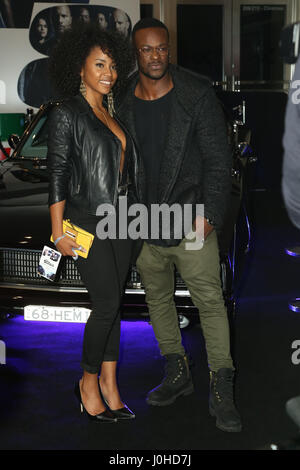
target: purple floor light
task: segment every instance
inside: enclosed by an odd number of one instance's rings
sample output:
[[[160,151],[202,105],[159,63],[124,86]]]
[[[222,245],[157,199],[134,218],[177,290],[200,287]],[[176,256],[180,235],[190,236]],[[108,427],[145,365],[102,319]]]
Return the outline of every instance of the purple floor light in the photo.
[[[295,257],[300,257],[300,246],[296,246],[291,248],[286,248],[285,251],[287,255]]]
[[[291,303],[290,301],[289,306],[290,310],[291,310],[298,313],[300,312],[300,298],[298,298],[294,299]]]

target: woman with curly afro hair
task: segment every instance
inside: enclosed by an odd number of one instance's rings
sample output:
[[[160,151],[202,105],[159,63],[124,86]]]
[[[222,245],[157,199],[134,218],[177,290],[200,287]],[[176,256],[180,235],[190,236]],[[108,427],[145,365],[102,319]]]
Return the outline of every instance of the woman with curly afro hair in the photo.
[[[107,214],[103,209],[109,207],[109,212],[116,214],[116,220],[121,220],[119,212],[121,208],[119,197],[126,196],[131,202],[141,200],[137,183],[137,175],[139,171],[139,160],[133,140],[115,114],[112,95],[121,90],[134,63],[129,43],[118,33],[102,31],[96,24],[81,25],[63,33],[50,58],[50,69],[57,95],[63,101],[54,105],[49,118],[48,151],[48,165],[50,182],[49,203],[53,239],[58,250],[65,256],[72,256],[91,299],[92,310],[85,327],[81,365],[84,375],[75,385],[75,393],[82,409],[93,421],[111,423],[136,416],[121,400],[116,375],[120,338],[120,304],[135,242],[129,238],[117,238],[119,234],[101,231],[98,226],[107,219]],[[68,219],[76,226],[94,235],[93,242],[87,256],[84,249],[63,232],[63,219]]]

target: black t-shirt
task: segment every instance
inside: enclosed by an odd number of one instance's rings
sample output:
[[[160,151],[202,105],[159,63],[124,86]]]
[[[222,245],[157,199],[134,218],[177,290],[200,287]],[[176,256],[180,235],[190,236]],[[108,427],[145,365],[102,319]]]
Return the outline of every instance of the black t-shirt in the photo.
[[[146,241],[151,244],[162,245],[161,239],[151,239],[150,235],[151,231],[151,204],[160,204],[158,190],[160,172],[161,164],[164,152],[168,129],[169,116],[173,94],[173,88],[164,96],[156,100],[143,100],[135,97],[134,102],[135,125],[139,147],[146,174],[147,194],[148,218],[148,223],[149,237]]]
[[[151,203],[161,203],[158,199],[158,189],[161,161],[163,156],[167,134],[170,107],[173,93],[173,89],[161,98],[154,100],[144,100],[134,97],[134,105],[135,125],[139,147],[144,165],[146,174],[147,188],[147,202],[149,207]]]

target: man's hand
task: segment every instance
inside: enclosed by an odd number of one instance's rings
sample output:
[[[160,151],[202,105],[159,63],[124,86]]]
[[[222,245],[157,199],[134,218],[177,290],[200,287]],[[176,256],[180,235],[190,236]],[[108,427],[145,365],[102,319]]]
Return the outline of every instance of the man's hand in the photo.
[[[208,223],[208,221],[203,217],[198,215],[195,220],[195,230],[199,237],[206,239],[210,233],[214,230],[214,227]]]

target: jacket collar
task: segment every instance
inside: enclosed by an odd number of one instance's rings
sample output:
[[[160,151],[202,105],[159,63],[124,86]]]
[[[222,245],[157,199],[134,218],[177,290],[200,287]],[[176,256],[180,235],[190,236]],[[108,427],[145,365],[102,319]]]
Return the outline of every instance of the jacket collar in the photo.
[[[83,114],[89,113],[92,109],[88,102],[87,101],[83,96],[81,93],[80,93],[73,97],[73,102],[76,106],[78,113]]]
[[[76,106],[78,113],[83,114],[85,114],[93,112],[92,109],[92,108],[85,98],[83,96],[81,93],[79,93],[72,98],[72,99]],[[103,104],[106,105],[106,99],[104,96],[103,100]]]

